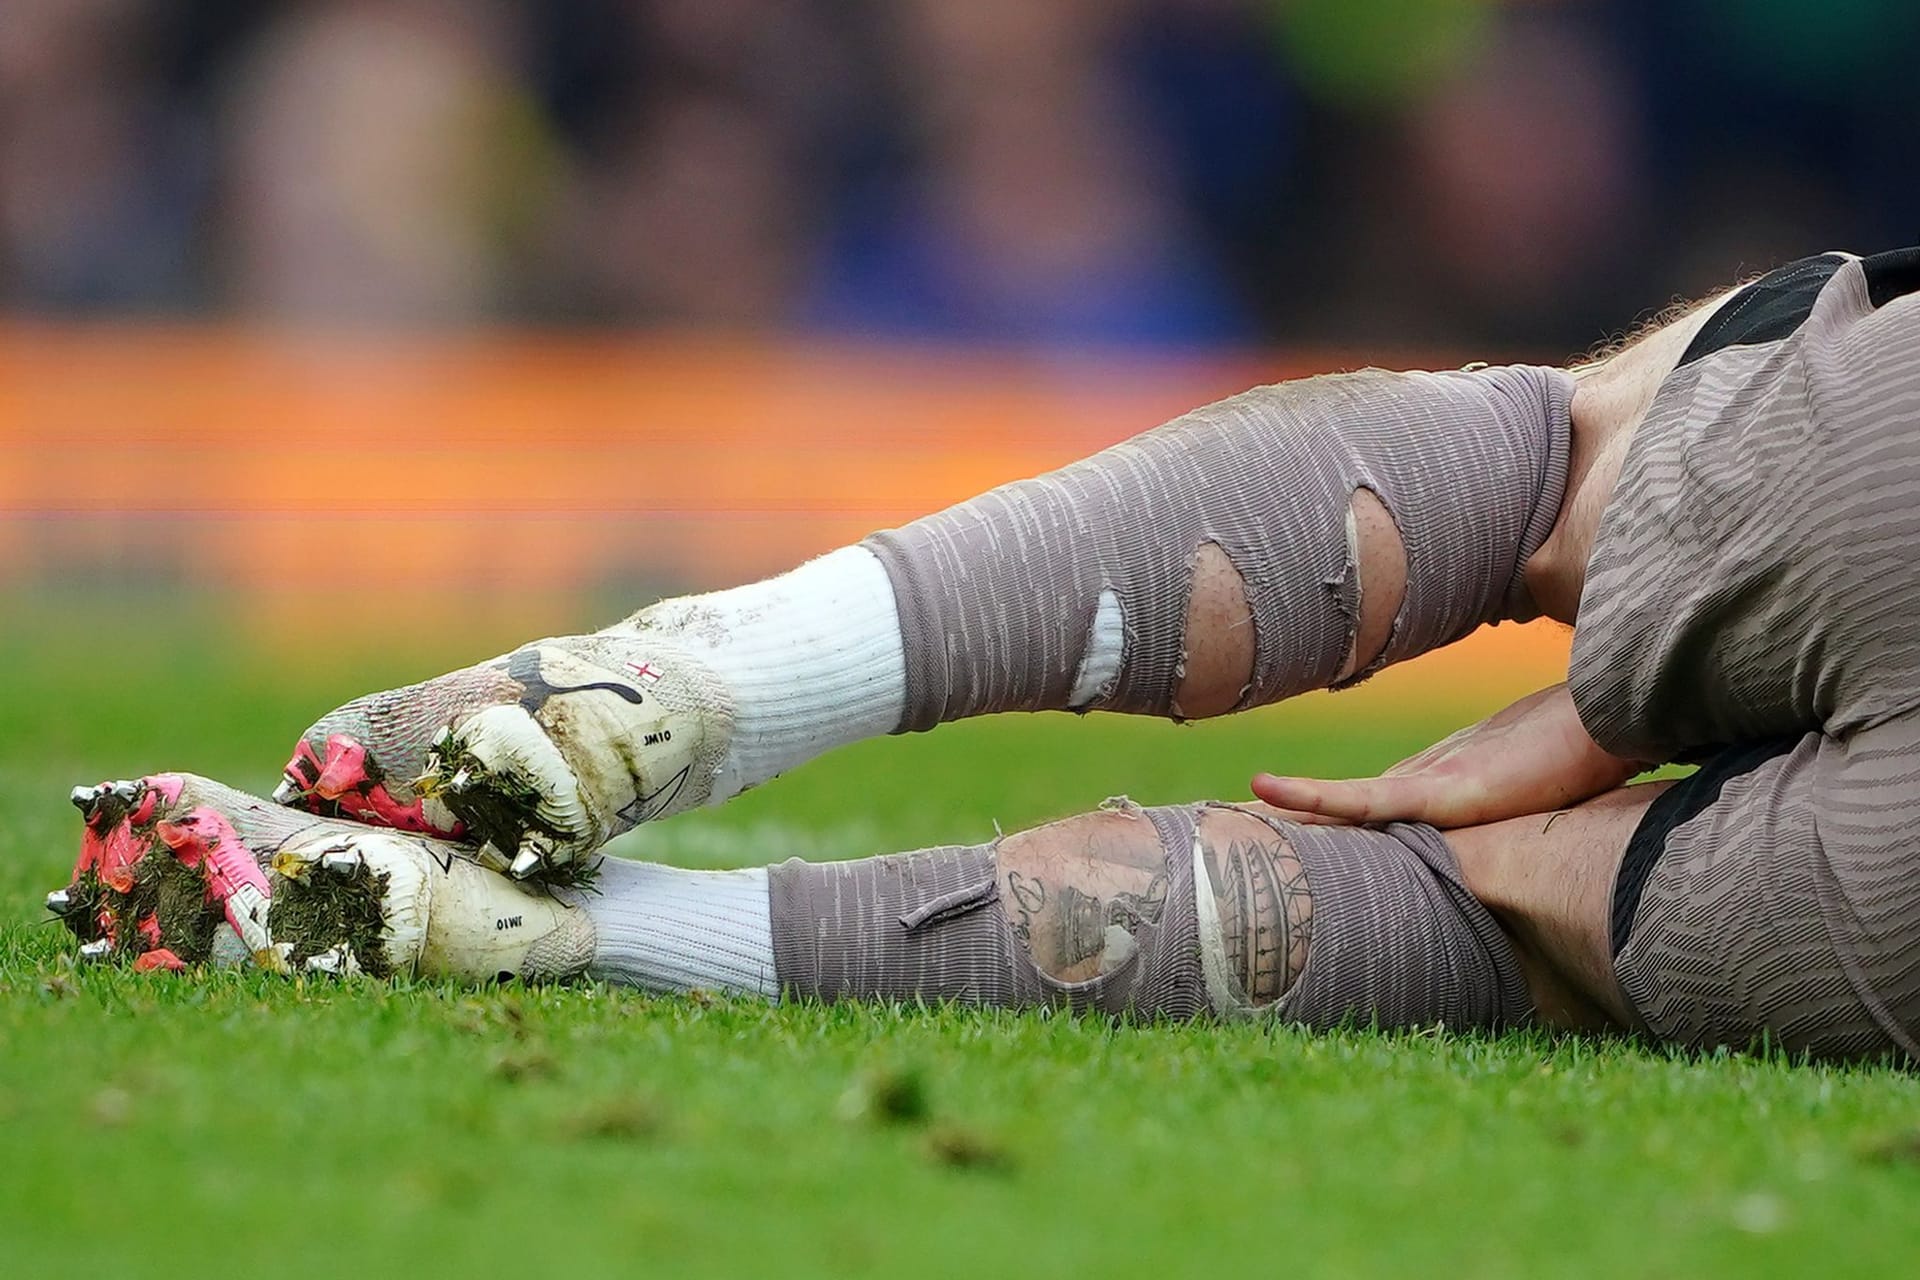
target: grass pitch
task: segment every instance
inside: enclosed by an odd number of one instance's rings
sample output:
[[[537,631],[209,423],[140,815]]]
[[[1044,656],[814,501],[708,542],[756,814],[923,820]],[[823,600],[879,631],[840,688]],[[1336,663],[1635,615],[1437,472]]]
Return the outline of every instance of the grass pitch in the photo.
[[[1259,1026],[1123,1029],[1095,1021],[918,1008],[791,1008],[643,997],[602,988],[527,990],[76,970],[38,904],[69,868],[79,823],[63,797],[72,783],[178,767],[265,790],[299,727],[347,694],[420,676],[476,652],[334,659],[292,678],[251,654],[207,647],[193,622],[105,636],[23,611],[0,637],[10,687],[0,702],[0,1273],[21,1277],[268,1275],[1077,1275],[1882,1276],[1906,1273],[1920,1253],[1920,1088],[1900,1070],[1809,1068],[1758,1056],[1688,1060],[1617,1042],[1542,1037],[1308,1036]],[[1326,698],[1230,722],[1189,728],[1063,716],[981,722],[850,749],[726,806],[636,833],[624,851],[705,866],[848,856],[989,836],[1128,792],[1146,804],[1239,793],[1254,766],[1347,773],[1387,763],[1469,717],[1458,705],[1389,713],[1378,698],[1336,718]]]

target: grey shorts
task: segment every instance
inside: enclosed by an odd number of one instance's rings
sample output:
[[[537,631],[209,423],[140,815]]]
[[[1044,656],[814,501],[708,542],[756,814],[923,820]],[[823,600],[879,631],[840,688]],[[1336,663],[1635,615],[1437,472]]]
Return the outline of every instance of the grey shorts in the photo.
[[[1920,292],[1920,251],[1864,259],[1826,254],[1766,276],[1722,306],[1663,385],[1636,435],[1595,544],[1576,632],[1570,683],[1587,728],[1608,749],[1638,758],[1702,760],[1702,769],[1657,800],[1633,838],[1615,884],[1613,942],[1616,976],[1647,1032],[1689,1045],[1745,1044],[1762,1037],[1825,1056],[1920,1055]]]

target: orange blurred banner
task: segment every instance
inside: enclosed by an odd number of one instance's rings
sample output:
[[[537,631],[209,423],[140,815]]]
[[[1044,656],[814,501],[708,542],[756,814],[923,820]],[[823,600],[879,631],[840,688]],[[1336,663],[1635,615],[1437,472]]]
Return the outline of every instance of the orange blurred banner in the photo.
[[[624,590],[634,606],[663,591],[711,587],[749,579],[1013,478],[1048,469],[1246,386],[1335,366],[1316,357],[1121,358],[647,337],[314,334],[171,327],[73,327],[0,325],[0,586],[138,578],[238,592],[268,624],[315,618],[320,600],[332,629],[473,610],[476,600],[511,609]],[[1549,630],[1506,627],[1478,638],[1449,660],[1456,680],[1562,671],[1566,641]]]

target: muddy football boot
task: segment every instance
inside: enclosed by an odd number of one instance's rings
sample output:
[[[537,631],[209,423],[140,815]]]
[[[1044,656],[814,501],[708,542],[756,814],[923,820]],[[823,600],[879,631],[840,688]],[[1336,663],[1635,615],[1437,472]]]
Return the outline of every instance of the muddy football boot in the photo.
[[[554,979],[581,972],[592,952],[593,930],[583,915],[549,894],[478,865],[472,850],[438,839],[300,812],[191,775],[162,775],[75,789],[72,798],[87,823],[70,884],[48,896],[47,905],[79,940],[83,959],[125,961],[137,969],[182,969],[202,963],[253,965],[273,970],[488,980],[511,978]]]
[[[599,634],[535,642],[499,659],[413,686],[357,699],[324,717],[303,735],[274,799],[315,813],[463,840],[477,847],[482,865],[537,881],[565,880],[564,869],[638,824],[705,804],[725,755],[733,719],[727,694],[702,664],[655,637],[617,629]]]

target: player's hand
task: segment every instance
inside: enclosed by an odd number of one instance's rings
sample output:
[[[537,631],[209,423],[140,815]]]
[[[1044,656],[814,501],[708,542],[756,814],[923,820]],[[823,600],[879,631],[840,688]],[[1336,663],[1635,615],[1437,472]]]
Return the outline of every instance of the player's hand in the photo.
[[[1418,821],[1449,829],[1562,809],[1624,784],[1648,764],[1616,757],[1600,748],[1586,732],[1566,686],[1562,683],[1529,696],[1396,765],[1377,778],[1331,781],[1258,774],[1252,780],[1252,792],[1267,804],[1307,816],[1305,820],[1360,823]]]

